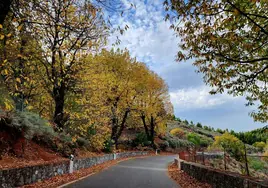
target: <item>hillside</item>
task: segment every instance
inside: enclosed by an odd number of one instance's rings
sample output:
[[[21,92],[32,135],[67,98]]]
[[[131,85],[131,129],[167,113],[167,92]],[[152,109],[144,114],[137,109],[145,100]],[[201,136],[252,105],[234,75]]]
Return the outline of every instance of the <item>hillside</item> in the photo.
[[[264,180],[268,178],[268,157],[267,152],[268,146],[266,141],[268,137],[267,126],[260,129],[256,129],[248,132],[243,132],[237,133],[233,131],[224,131],[220,129],[215,130],[215,129],[207,126],[203,126],[199,123],[196,124],[190,123],[186,120],[183,121],[177,118],[176,120],[167,122],[166,138],[167,142],[175,142],[177,143],[173,149],[181,151],[182,150],[186,151],[190,147],[199,150],[206,151],[204,156],[202,153],[196,154],[188,154],[193,157],[186,157],[185,160],[189,160],[209,166],[216,169],[225,170],[232,172],[246,175],[246,163],[247,163],[250,176]],[[247,157],[245,161],[245,149],[246,148]],[[223,153],[225,147],[225,158]],[[171,149],[172,145],[170,145]]]
[[[205,148],[212,144],[215,136],[217,136],[221,135],[221,134],[213,130],[212,128],[208,127],[205,128],[199,123],[195,125],[193,123],[189,124],[188,121],[174,120],[172,121],[168,121],[167,124],[166,135],[161,138],[166,141],[168,144],[169,148],[183,150],[183,149],[196,148]]]
[[[187,140],[187,136],[189,133],[193,133],[201,138],[203,138],[209,141],[211,141],[210,143],[214,140],[215,136],[221,136],[223,133],[228,132],[236,137],[246,144],[247,147],[250,153],[253,152],[258,152],[258,148],[253,146],[257,146],[255,144],[260,142],[265,143],[268,139],[268,126],[250,131],[246,132],[236,132],[232,130],[231,131],[219,129],[215,129],[212,127],[207,126],[203,126],[199,123],[195,124],[192,122],[190,123],[186,120],[183,121],[178,118],[175,119],[177,120],[169,121],[167,123],[167,131],[166,129],[167,135],[168,135],[172,136],[170,133],[173,129],[180,128],[184,135],[180,139],[188,141]],[[177,137],[173,135],[173,139],[175,137]]]

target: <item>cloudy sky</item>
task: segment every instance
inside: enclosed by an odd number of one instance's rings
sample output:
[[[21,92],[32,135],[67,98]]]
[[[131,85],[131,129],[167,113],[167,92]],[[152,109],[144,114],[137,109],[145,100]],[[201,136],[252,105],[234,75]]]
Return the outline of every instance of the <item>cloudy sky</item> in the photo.
[[[146,1],[138,0],[131,0],[136,6],[135,10],[124,12],[123,16],[116,14],[112,16],[112,22],[122,26],[129,25],[129,30],[122,36],[120,36],[121,43],[118,47],[123,49],[127,48],[130,52],[132,56],[145,63],[153,70],[159,74],[168,83],[171,100],[173,104],[176,116],[194,122],[200,122],[204,125],[208,125],[216,128],[227,129],[232,129],[236,131],[247,131],[264,126],[264,124],[254,122],[248,114],[255,109],[244,106],[246,102],[244,97],[233,97],[227,94],[217,95],[209,95],[210,88],[203,83],[202,75],[195,72],[195,68],[192,64],[193,61],[181,62],[179,63],[175,61],[175,57],[176,53],[179,49],[178,44],[180,39],[175,36],[173,31],[169,29],[170,23],[164,21],[164,14],[162,0],[150,0]],[[110,47],[115,41],[116,37],[113,34],[109,39]],[[124,0],[126,7],[130,5],[127,0]]]

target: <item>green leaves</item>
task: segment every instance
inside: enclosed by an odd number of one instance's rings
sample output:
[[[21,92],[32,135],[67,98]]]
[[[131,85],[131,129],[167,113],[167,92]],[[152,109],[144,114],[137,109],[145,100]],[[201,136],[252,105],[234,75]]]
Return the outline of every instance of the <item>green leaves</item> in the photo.
[[[184,0],[175,0],[170,4],[166,3],[166,6],[176,11],[178,15],[178,20],[175,19],[171,26],[181,39],[180,47],[184,51],[179,51],[177,55],[177,61],[184,61],[190,59],[194,59],[194,64],[204,76],[204,81],[211,86],[217,88],[214,90],[220,93],[227,91],[231,95],[246,95],[249,102],[259,101],[258,111],[252,113],[253,118],[258,121],[267,122],[268,118],[268,104],[267,99],[268,93],[266,84],[268,81],[268,32],[266,23],[268,22],[268,5],[267,1],[258,2],[249,0],[237,0],[233,1],[225,0],[220,2],[211,0],[206,0],[185,2]]]

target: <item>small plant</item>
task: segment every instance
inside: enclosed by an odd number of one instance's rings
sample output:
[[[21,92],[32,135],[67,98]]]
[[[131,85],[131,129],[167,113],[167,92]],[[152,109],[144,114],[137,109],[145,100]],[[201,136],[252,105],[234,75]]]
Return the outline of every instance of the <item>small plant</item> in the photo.
[[[12,123],[9,125],[11,126],[22,132],[24,132],[24,136],[28,139],[32,139],[34,135],[45,136],[49,136],[53,137],[57,136],[57,134],[53,129],[49,122],[46,120],[42,118],[37,114],[29,112],[15,112],[12,117]]]
[[[265,166],[264,162],[258,159],[253,159],[252,157],[249,161],[250,167],[254,169],[255,170],[263,170],[264,168],[264,164]]]
[[[113,150],[113,144],[114,144],[113,140],[109,139],[104,142],[104,147],[103,151],[109,153],[111,153]]]
[[[208,126],[205,126],[202,128],[208,131],[211,131],[209,127]]]
[[[185,136],[185,132],[180,128],[175,128],[171,130],[170,133],[170,134],[179,138],[184,138]]]
[[[186,120],[184,120],[185,125],[188,125],[190,123]]]
[[[198,122],[196,125],[198,128],[202,128],[202,124]]]
[[[189,133],[187,136],[187,140],[191,142],[195,145],[198,146],[200,146],[201,139],[200,136],[196,135],[198,134],[193,133]]]
[[[252,145],[257,148],[259,148],[257,149],[261,152],[265,150],[264,149],[266,145],[266,143],[264,142],[256,142]]]
[[[170,134],[167,134],[165,137],[165,139],[168,143],[169,147],[174,148],[172,149],[181,148],[189,148],[194,146],[195,145],[187,140],[181,139],[180,139],[176,137],[174,137]]]
[[[223,134],[225,132],[219,128],[218,129],[217,127],[216,132]]]
[[[137,134],[135,139],[133,141],[133,145],[136,146],[140,145],[143,146],[149,146],[151,143],[148,139],[146,134],[143,132],[141,132]]]

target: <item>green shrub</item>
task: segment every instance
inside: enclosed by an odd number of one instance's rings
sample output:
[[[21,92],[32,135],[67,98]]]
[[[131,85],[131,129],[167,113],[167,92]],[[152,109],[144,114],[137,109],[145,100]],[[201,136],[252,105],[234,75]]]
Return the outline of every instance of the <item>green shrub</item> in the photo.
[[[113,147],[114,141],[111,139],[109,139],[104,142],[104,147],[103,151],[109,153],[111,153],[113,151]]]
[[[251,145],[246,144],[247,153],[252,154],[250,153],[255,153],[259,152],[259,149],[258,148]]]
[[[11,126],[22,132],[24,132],[24,136],[28,139],[32,139],[35,135],[43,136],[41,135],[48,136],[56,137],[58,135],[57,134],[50,125],[50,123],[46,120],[42,118],[37,114],[30,112],[16,112],[11,116],[12,121],[10,125]]]
[[[139,145],[144,146],[149,146],[151,143],[152,142],[148,140],[147,135],[143,132],[141,132],[137,134],[135,139],[133,141],[133,145],[134,147]]]
[[[209,142],[207,139],[201,138],[200,141],[200,146],[203,147],[208,147],[210,143]]]
[[[256,142],[252,145],[257,148],[258,148],[258,150],[262,152],[262,150],[263,152],[266,145],[266,143],[264,142]]]
[[[203,129],[208,131],[212,131],[212,128],[208,126],[203,126]]]
[[[196,135],[198,134],[193,133],[189,133],[187,136],[187,139],[188,141],[193,143],[194,145],[199,146],[200,146],[201,140],[200,136]]]
[[[11,121],[10,124],[5,125],[10,127],[20,134],[20,136],[24,136],[26,139],[35,141],[36,143],[52,149],[53,151],[61,153],[62,155],[67,157],[69,155],[74,153],[74,147],[75,149],[76,145],[73,141],[72,143],[72,138],[68,133],[68,135],[64,132],[59,133],[55,132],[53,128],[48,121],[42,118],[37,114],[30,112],[24,111],[26,112],[19,112],[15,111],[17,112],[12,113],[10,117]]]
[[[219,128],[218,129],[217,127],[216,132],[223,134],[225,132]]]
[[[254,169],[255,170],[263,170],[265,165],[266,164],[262,161],[258,159],[255,159],[251,158],[250,160],[249,158],[249,163],[250,167]]]
[[[201,123],[198,122],[196,126],[200,128],[202,128],[202,127]]]
[[[181,119],[177,117],[176,116],[175,121],[181,122]]]
[[[186,140],[181,139],[171,136],[173,135],[168,135],[166,136],[166,140],[168,143],[169,147],[173,148],[174,149],[182,147],[183,148],[187,148],[195,146],[193,145],[194,144]]]

